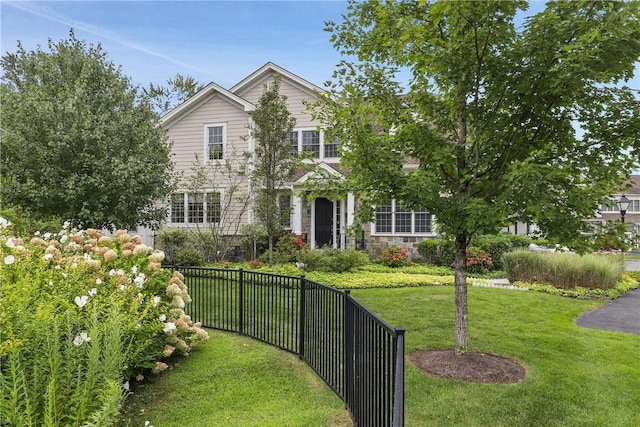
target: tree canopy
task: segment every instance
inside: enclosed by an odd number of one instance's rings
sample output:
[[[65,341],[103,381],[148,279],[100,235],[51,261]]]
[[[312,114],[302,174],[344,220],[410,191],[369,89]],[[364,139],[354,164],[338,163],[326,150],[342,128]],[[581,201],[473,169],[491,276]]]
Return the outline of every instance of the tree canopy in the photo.
[[[544,11],[527,18],[521,28],[515,25],[516,12],[527,9],[525,1],[442,1],[350,2],[343,23],[326,23],[336,50],[348,57],[339,66],[316,114],[340,136],[344,165],[350,169],[349,190],[362,195],[372,206],[393,197],[408,207],[427,207],[436,217],[439,232],[456,239],[456,350],[460,355],[467,346],[466,275],[465,252],[475,233],[493,233],[517,219],[536,223],[547,236],[579,248],[587,217],[592,218],[600,203],[620,186],[639,163],[640,110],[636,93],[624,84],[631,78],[640,53],[640,30],[638,2],[548,2]],[[411,79],[405,92],[395,78],[400,70],[410,73]],[[362,209],[359,214],[362,221],[370,221],[372,210]]]
[[[6,53],[1,60],[3,72],[0,89],[2,104],[0,177],[2,202],[19,206],[36,217],[56,215],[85,227],[127,227],[136,224],[155,226],[166,217],[165,210],[157,207],[156,202],[166,198],[174,184],[173,166],[165,132],[150,104],[140,99],[137,89],[107,57],[100,45],[89,45],[77,39],[71,30],[69,39],[55,43],[49,39],[47,50],[26,51],[19,41],[16,53]]]

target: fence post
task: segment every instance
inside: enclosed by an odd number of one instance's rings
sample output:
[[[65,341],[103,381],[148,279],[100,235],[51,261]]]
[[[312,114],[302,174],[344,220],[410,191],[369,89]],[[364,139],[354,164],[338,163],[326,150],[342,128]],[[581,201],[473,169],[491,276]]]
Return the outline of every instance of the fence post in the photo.
[[[396,360],[395,367],[394,399],[393,402],[393,427],[404,427],[404,339],[405,329],[396,326],[395,331],[396,338],[395,341],[395,351],[394,351]]]
[[[239,281],[238,279],[239,286],[239,290],[238,317],[239,315],[238,322],[238,327],[240,333],[244,334],[244,271],[241,267],[239,270]]]
[[[306,312],[305,308],[306,304],[306,280],[304,275],[301,275],[299,282],[299,315],[298,352],[299,358],[303,359],[305,354],[305,349],[304,345],[305,339],[305,320]]]
[[[343,368],[344,372],[344,383],[343,387],[344,391],[344,402],[350,413],[353,413],[351,406],[353,402],[353,392],[354,378],[353,367],[354,323],[352,305],[350,299],[350,289],[344,290],[343,321],[344,329],[343,334],[344,346],[343,344],[344,352]]]

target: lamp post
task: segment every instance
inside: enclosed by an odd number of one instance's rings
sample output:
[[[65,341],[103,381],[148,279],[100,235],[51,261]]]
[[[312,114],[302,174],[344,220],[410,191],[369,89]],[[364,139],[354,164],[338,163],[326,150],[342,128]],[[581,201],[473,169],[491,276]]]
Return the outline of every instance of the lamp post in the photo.
[[[623,194],[620,199],[616,201],[620,212],[621,220],[624,227],[625,219],[625,215],[628,208],[631,202],[627,197]],[[626,227],[624,232],[623,230],[623,237],[621,251],[622,262],[623,268],[623,272],[625,267],[624,262],[624,240],[626,233]]]
[[[620,199],[616,201],[617,204],[619,208],[622,223],[626,222],[625,221],[625,216],[626,212],[630,205],[631,201],[630,199],[629,199],[623,194]]]

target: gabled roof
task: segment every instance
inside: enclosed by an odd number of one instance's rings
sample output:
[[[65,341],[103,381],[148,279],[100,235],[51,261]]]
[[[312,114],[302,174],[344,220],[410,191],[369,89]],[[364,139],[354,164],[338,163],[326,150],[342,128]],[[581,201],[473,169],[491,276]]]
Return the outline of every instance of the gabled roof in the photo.
[[[211,82],[193,96],[169,112],[161,118],[161,122],[165,127],[169,127],[176,121],[203,104],[216,94],[225,98],[231,103],[236,105],[240,109],[247,112],[255,109],[254,105],[215,83]]]
[[[304,182],[313,177],[318,175],[317,169],[321,169],[325,173],[335,176],[340,176],[344,177],[349,175],[349,171],[341,167],[339,163],[330,163],[321,162],[317,163],[311,163],[297,169],[294,173],[290,180],[291,183],[298,184],[304,183]]]
[[[267,63],[232,87],[229,92],[241,95],[263,81],[265,76],[274,73],[278,73],[289,80],[300,89],[312,95],[317,91],[323,91],[323,89],[281,67],[271,62],[267,62]]]

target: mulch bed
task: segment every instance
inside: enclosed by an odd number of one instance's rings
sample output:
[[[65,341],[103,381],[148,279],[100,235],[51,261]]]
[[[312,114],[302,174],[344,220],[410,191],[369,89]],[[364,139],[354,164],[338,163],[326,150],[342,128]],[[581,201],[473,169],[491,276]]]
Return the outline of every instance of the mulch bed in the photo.
[[[456,356],[454,350],[423,350],[411,353],[408,357],[412,364],[425,373],[434,377],[475,382],[507,384],[519,382],[526,377],[526,369],[521,365],[513,360],[506,357],[478,352],[469,351],[462,356]]]

